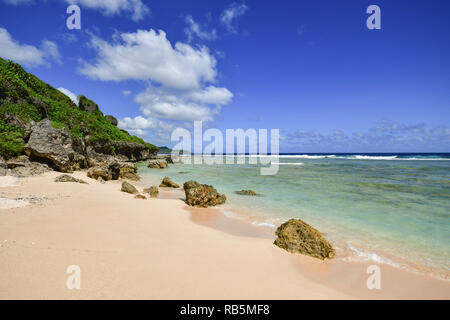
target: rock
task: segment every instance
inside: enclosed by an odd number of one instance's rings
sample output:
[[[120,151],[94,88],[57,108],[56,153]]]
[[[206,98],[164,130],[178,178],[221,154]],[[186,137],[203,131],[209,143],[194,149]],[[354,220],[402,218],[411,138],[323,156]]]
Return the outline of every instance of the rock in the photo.
[[[111,161],[110,163],[106,162],[95,166],[88,169],[87,174],[87,176],[91,178],[96,180],[100,177],[102,177],[104,181],[114,180],[118,180],[120,175],[120,166],[118,162],[116,161]]]
[[[125,192],[133,194],[137,194],[139,193],[137,189],[132,185],[129,183],[125,181],[122,183],[121,190],[123,192]]]
[[[111,180],[111,174],[110,174],[108,166],[104,165],[103,166],[99,165],[100,166],[91,167],[87,172],[87,176],[91,178],[96,180],[100,177],[104,180]]]
[[[51,170],[47,165],[42,163],[29,161],[28,156],[22,155],[15,158],[13,158],[5,162],[0,162],[0,176],[7,175],[18,177],[28,177],[42,174]]]
[[[57,129],[52,126],[50,119],[44,119],[35,125],[32,130],[29,140],[25,147],[26,154],[32,159],[39,159],[42,161],[48,162],[58,170],[64,172],[69,172],[73,171],[75,157],[75,153],[72,147],[72,136],[64,129]]]
[[[242,190],[238,191],[235,191],[235,193],[241,195],[256,196],[258,195],[255,191],[251,190]]]
[[[195,188],[200,186],[202,185],[197,182],[192,180],[188,180],[190,181],[185,182],[183,186],[183,189],[186,190],[193,188]]]
[[[97,181],[101,183],[101,184],[105,184],[106,183],[104,179],[100,176],[97,178]]]
[[[122,161],[142,161],[146,160],[154,154],[150,152],[147,146],[137,143],[133,142],[121,141],[104,141],[99,140],[95,141],[90,141],[86,147],[86,149],[92,153],[93,152],[100,154],[113,156],[116,158],[123,157]]]
[[[30,95],[29,98],[30,101],[29,101],[31,105],[34,105],[37,109],[38,111],[41,115],[43,119],[48,117],[48,114],[46,104],[40,99],[32,95]]]
[[[7,168],[7,164],[3,157],[0,155],[0,168],[4,168],[5,169]]]
[[[158,196],[159,192],[158,187],[156,186],[152,186],[149,188],[147,188],[143,190],[144,193],[148,193],[150,196],[150,198],[156,198]]]
[[[169,179],[170,178],[164,177],[160,185],[160,187],[166,187],[175,188],[179,188],[179,185]]]
[[[321,233],[300,219],[292,219],[281,225],[276,231],[276,235],[279,237],[275,240],[274,244],[292,253],[298,253],[307,255],[324,260],[326,258],[330,259],[335,256],[335,252],[331,244],[325,239]]]
[[[24,155],[22,155],[15,158],[9,159],[6,163],[7,168],[9,169],[13,169],[19,167],[27,167],[31,165],[31,162],[30,162],[28,157]]]
[[[138,199],[147,199],[146,196],[145,196],[141,194],[138,194],[133,198]]]
[[[31,133],[32,128],[35,124],[35,122],[31,119],[27,121],[22,120],[19,115],[15,114],[12,114],[8,112],[4,112],[1,116],[1,118],[6,124],[23,129],[25,131],[25,135],[24,139],[27,140],[29,137]]]
[[[135,181],[139,181],[140,179],[139,175],[137,173],[137,168],[135,164],[133,163],[125,162],[121,162],[119,163],[120,169],[120,173],[119,177],[123,179],[126,179]]]
[[[90,113],[93,113],[100,110],[97,104],[96,104],[92,101],[88,99],[83,95],[81,95],[80,97],[79,95],[79,100],[78,107],[82,110],[86,111]]]
[[[168,165],[165,161],[157,160],[150,160],[147,165],[148,168],[154,168],[163,169],[168,167]]]
[[[119,125],[118,124],[118,121],[114,116],[110,115],[105,115],[105,117],[109,122],[115,126]]]
[[[197,182],[192,180],[184,183],[183,187],[185,191],[186,203],[191,206],[203,207],[207,207],[214,206],[222,204],[226,202],[226,196],[223,194],[219,194],[216,189],[212,186],[204,184],[200,184]]]
[[[64,174],[59,176],[53,181],[58,182],[72,182],[84,184],[88,184],[84,180],[75,178],[76,177],[71,176],[67,174]]]

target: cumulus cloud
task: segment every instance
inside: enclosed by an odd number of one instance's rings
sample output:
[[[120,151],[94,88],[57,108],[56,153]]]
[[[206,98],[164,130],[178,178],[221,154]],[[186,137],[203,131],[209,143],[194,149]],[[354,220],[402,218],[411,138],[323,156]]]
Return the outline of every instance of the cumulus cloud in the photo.
[[[90,42],[91,47],[96,53],[94,60],[89,62],[83,61],[80,66],[80,72],[91,78],[106,81],[114,81],[137,80],[146,85],[146,89],[136,94],[134,101],[139,105],[141,115],[134,118],[124,118],[119,121],[120,127],[134,134],[149,137],[150,133],[152,141],[159,141],[167,143],[170,138],[170,133],[178,126],[185,126],[186,122],[197,120],[208,121],[213,121],[223,106],[231,102],[233,95],[227,88],[216,86],[217,79],[216,59],[205,46],[198,46],[194,47],[185,43],[178,42],[174,45],[168,40],[164,31],[138,30],[133,33],[116,33],[110,42],[93,35]],[[132,93],[125,89],[122,93],[126,96]]]
[[[432,128],[423,123],[408,125],[387,120],[383,120],[376,123],[368,130],[364,132],[356,132],[348,134],[340,130],[335,130],[331,133],[325,134],[315,131],[295,130],[284,135],[285,138],[283,142],[284,148],[304,152],[420,152],[418,151],[427,152],[448,151],[450,148],[450,128],[446,126],[436,127]]]
[[[67,96],[77,105],[78,105],[79,99],[78,100],[78,95],[65,88],[61,87],[60,87],[56,89],[63,93]]]
[[[194,38],[197,38],[201,40],[215,40],[217,37],[217,33],[215,29],[208,31],[202,26],[197,22],[195,21],[191,15],[187,15],[185,19],[186,26],[184,30],[188,38],[188,42],[192,42]]]
[[[6,29],[0,27],[0,56],[6,59],[12,60],[30,67],[37,66],[50,63],[48,61],[54,60],[60,63],[60,56],[58,46],[54,42],[46,40],[42,41],[40,49],[32,45],[22,44],[14,39],[12,37]]]
[[[237,24],[236,20],[241,16],[245,14],[245,13],[248,9],[247,5],[243,2],[239,4],[235,2],[234,2],[226,9],[223,12],[220,19],[221,22],[229,32],[236,34],[238,33],[236,24]]]
[[[89,9],[100,10],[104,15],[108,16],[124,14],[131,14],[131,18],[135,21],[139,21],[143,19],[150,11],[148,7],[140,0],[64,0],[68,3],[73,4],[77,4],[81,6]]]
[[[80,70],[84,74],[94,79],[119,81],[132,79],[143,80],[152,80],[170,88],[185,89],[199,88],[202,82],[214,82],[217,74],[215,67],[216,59],[211,55],[206,47],[194,48],[189,45],[179,42],[173,47],[167,38],[165,31],[139,30],[134,33],[122,33],[111,44],[104,40],[94,36],[91,40],[91,45],[97,52],[97,60],[93,63],[84,63]]]

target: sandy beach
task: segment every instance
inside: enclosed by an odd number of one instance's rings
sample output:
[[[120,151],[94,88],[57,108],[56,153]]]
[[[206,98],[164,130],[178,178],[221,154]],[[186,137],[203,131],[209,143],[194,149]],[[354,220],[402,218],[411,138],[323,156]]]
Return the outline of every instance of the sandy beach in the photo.
[[[349,262],[329,260],[323,261],[305,256],[291,254],[273,245],[274,236],[261,229],[224,216],[216,209],[191,209],[183,202],[181,191],[161,190],[158,199],[141,200],[120,191],[121,181],[109,181],[104,184],[88,178],[85,172],[76,172],[72,175],[90,184],[53,182],[60,173],[49,172],[39,176],[17,179],[12,186],[0,186],[0,199],[19,199],[26,202],[22,207],[0,210],[0,299],[450,299],[450,282],[381,265],[381,290],[369,290],[366,286],[368,263]],[[66,268],[71,265],[78,265],[81,271],[81,290],[68,290]]]

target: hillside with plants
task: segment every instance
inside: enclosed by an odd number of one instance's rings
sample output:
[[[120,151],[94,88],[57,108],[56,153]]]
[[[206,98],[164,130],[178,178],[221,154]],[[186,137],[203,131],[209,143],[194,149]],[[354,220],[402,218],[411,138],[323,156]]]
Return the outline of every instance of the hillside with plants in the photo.
[[[130,135],[116,126],[117,122],[114,117],[104,115],[95,103],[84,96],[80,96],[79,108],[68,96],[24,70],[19,64],[0,58],[0,155],[8,159],[23,153],[32,125],[46,118],[50,119],[52,126],[59,129],[64,128],[74,139],[81,138],[88,143],[101,142],[105,143],[122,141],[136,143],[144,146],[152,153],[156,152],[157,147],[135,136]],[[82,108],[82,104],[86,106],[93,106],[93,109]]]

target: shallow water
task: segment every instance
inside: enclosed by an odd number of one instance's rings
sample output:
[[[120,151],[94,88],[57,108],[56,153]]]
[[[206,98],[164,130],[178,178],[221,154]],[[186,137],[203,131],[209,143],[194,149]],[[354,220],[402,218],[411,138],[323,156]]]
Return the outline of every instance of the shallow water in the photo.
[[[363,258],[400,266],[411,265],[437,270],[447,278],[450,273],[450,154],[420,155],[397,155],[393,154],[371,155],[342,154],[338,155],[283,155],[273,161],[280,164],[278,174],[271,176],[261,176],[259,165],[246,164],[210,165],[175,164],[164,170],[152,169],[141,166],[139,173],[145,183],[154,183],[166,176],[181,184],[190,179],[214,186],[229,198],[224,208],[226,214],[239,215],[258,224],[274,227],[293,217],[300,218],[317,228],[342,251],[354,258]],[[237,195],[234,190],[251,189],[264,196],[253,197]]]

